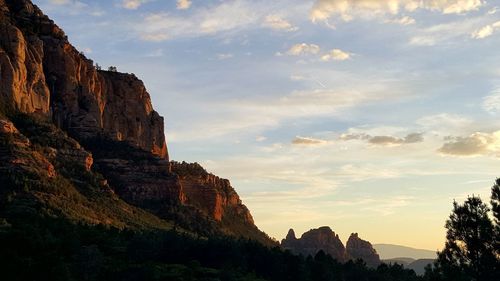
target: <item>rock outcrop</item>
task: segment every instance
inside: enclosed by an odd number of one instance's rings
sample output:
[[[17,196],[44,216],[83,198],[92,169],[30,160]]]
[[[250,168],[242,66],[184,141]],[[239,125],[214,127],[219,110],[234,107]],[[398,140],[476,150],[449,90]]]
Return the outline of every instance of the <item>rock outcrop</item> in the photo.
[[[350,234],[350,236],[346,244],[346,253],[349,258],[354,260],[361,259],[370,267],[374,267],[378,266],[381,262],[380,258],[376,251],[373,247],[370,242],[360,239],[357,233]]]
[[[229,180],[220,178],[208,172],[197,163],[175,162],[171,162],[172,171],[179,176],[180,182],[187,199],[187,203],[193,205],[201,210],[207,215],[215,220],[220,222],[225,218],[229,216],[234,216],[230,219],[237,219],[249,225],[253,225],[254,221],[249,211],[240,199],[238,195],[230,184]]]
[[[282,248],[287,249],[294,253],[305,255],[305,256],[310,255],[314,256],[321,250],[330,255],[339,262],[343,262],[347,261],[346,250],[339,237],[330,227],[325,226],[317,229],[312,229],[304,233],[298,240],[295,236],[293,229],[290,230],[286,238],[281,243]]]
[[[24,113],[37,113],[51,116],[55,123],[80,140],[103,135],[117,141],[126,141],[168,161],[168,154],[164,134],[164,119],[153,109],[150,98],[142,82],[132,74],[127,74],[97,70],[91,61],[71,45],[63,31],[28,0],[0,0],[1,11],[0,18],[0,72],[1,81],[0,86],[1,93],[0,98],[3,105],[9,109]]]
[[[359,238],[357,233],[353,233],[349,238],[345,248],[339,237],[330,227],[325,226],[317,229],[312,229],[305,233],[298,239],[296,238],[294,230],[290,229],[285,239],[282,240],[281,245],[282,248],[287,249],[294,253],[305,255],[315,255],[321,250],[330,255],[339,262],[345,262],[349,260],[353,260],[362,259],[369,267],[377,267],[381,262],[377,253],[369,242]]]

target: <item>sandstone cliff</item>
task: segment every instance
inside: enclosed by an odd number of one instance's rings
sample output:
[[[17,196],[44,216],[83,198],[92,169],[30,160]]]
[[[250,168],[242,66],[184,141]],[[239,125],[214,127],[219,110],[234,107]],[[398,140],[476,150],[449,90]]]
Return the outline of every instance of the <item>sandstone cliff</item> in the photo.
[[[209,173],[197,163],[173,162],[171,164],[172,171],[178,175],[185,194],[187,199],[187,203],[196,206],[209,216],[219,222],[230,215],[233,219],[237,219],[248,225],[253,225],[254,221],[248,209],[242,203],[238,195],[231,185],[229,180],[220,178],[214,175]]]
[[[372,246],[370,242],[360,239],[357,233],[350,234],[350,236],[346,244],[346,253],[348,257],[354,260],[361,259],[365,262],[368,266],[373,267],[380,265],[381,261],[379,256],[376,251]]]
[[[97,172],[103,175],[103,187],[128,203],[146,210],[164,218],[183,218],[186,228],[204,219],[214,232],[221,231],[227,234],[254,238],[266,242],[272,241],[256,228],[250,213],[228,181],[208,173],[196,164],[170,164],[164,132],[164,120],[153,108],[150,97],[143,83],[135,75],[95,69],[93,62],[72,46],[64,32],[59,27],[28,0],[0,0],[0,116],[5,116],[1,124],[3,131],[14,129],[17,124],[8,123],[20,115],[32,116],[49,122],[74,142],[73,146],[56,148],[46,143],[39,144],[48,152],[41,156],[36,151],[30,156],[51,176],[57,176],[57,169],[51,169],[51,163],[58,159],[81,164],[87,172]],[[193,174],[193,169],[204,171]],[[31,138],[37,138],[35,133]],[[173,165],[175,172],[171,171]]]
[[[324,226],[317,229],[312,229],[305,233],[298,239],[296,238],[294,230],[290,229],[285,239],[282,240],[281,245],[282,248],[287,249],[294,253],[305,255],[315,255],[322,250],[326,253],[331,255],[335,259],[340,262],[345,262],[349,260],[353,260],[362,259],[369,267],[376,267],[381,263],[378,255],[369,242],[359,238],[357,233],[353,233],[349,238],[345,248],[338,235],[337,235],[328,227]]]
[[[165,142],[163,118],[154,111],[148,94],[142,82],[133,75],[95,70],[93,63],[71,45],[63,31],[28,0],[0,0],[1,11],[0,16],[0,70],[1,81],[0,86],[2,104],[8,109],[24,113],[37,113],[51,116],[57,125],[73,134],[79,139],[85,139],[103,135],[117,141],[126,141],[157,156],[169,160]]]

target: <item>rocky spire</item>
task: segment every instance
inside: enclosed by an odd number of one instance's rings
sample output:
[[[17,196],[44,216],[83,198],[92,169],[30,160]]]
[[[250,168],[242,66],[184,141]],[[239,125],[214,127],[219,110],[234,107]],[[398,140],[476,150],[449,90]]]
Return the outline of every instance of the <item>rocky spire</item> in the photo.
[[[380,258],[376,251],[373,247],[370,242],[363,240],[359,238],[358,233],[352,233],[349,238],[346,245],[346,253],[349,258],[354,260],[358,259],[362,259],[368,266],[375,267],[381,263]]]

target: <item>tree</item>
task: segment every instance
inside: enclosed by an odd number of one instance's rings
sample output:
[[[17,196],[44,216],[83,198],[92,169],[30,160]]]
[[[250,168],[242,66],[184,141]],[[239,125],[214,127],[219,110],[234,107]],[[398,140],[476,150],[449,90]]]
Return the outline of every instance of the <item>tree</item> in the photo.
[[[495,228],[494,231],[494,247],[496,251],[495,253],[498,260],[499,258],[500,260],[500,178],[497,178],[495,184],[492,188],[491,202],[493,215],[494,219]]]
[[[109,66],[108,69],[108,71],[113,72],[117,72],[117,67],[113,66]]]
[[[453,210],[445,226],[447,229],[446,241],[444,250],[438,254],[438,259],[436,265],[436,269],[442,275],[444,280],[472,280],[483,281],[492,280],[497,272],[498,261],[495,255],[494,240],[494,226],[488,215],[489,209],[487,205],[483,203],[479,197],[473,196],[467,199],[462,206],[455,201],[453,205]]]

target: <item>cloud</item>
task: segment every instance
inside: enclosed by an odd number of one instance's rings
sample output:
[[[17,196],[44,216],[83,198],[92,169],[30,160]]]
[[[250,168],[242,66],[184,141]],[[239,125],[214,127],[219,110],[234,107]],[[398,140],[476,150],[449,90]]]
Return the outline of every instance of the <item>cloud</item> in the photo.
[[[336,0],[317,0],[312,8],[310,15],[312,21],[326,21],[331,18],[338,18],[344,21],[349,21],[355,18],[369,18],[382,15],[397,15],[403,11],[408,12],[413,12],[420,9],[434,11],[446,14],[461,14],[479,9],[485,2],[481,0],[392,0],[358,0],[354,1]]]
[[[177,0],[177,9],[182,10],[188,9],[190,8],[192,4],[191,0]]]
[[[281,17],[281,16],[274,14],[270,15],[269,15],[264,19],[263,26],[266,27],[276,30],[283,31],[291,32],[299,30],[298,29],[298,27],[294,26],[286,20]]]
[[[347,60],[351,58],[351,53],[346,52],[339,49],[333,49],[328,53],[322,56],[321,59],[323,61],[329,61],[333,60],[342,61]]]
[[[49,3],[56,5],[62,5],[69,4],[70,2],[70,0],[49,0]]]
[[[440,130],[445,129],[453,131],[462,131],[466,130],[473,125],[473,121],[470,119],[461,115],[444,113],[439,114],[431,115],[420,118],[415,122],[426,130]]]
[[[416,20],[413,18],[409,16],[404,16],[399,18],[387,20],[384,22],[390,23],[402,25],[411,25],[416,23]]]
[[[326,144],[327,142],[327,141],[319,139],[312,138],[306,137],[297,136],[292,140],[292,144],[297,145],[315,145]]]
[[[497,131],[493,133],[487,133],[477,132],[465,137],[446,137],[447,142],[438,150],[441,154],[456,156],[475,156],[486,155],[500,151],[500,131]]]
[[[222,60],[230,59],[234,57],[234,55],[230,53],[220,53],[222,54],[217,54],[217,59]]]
[[[321,51],[319,46],[314,44],[300,43],[301,44],[295,44],[285,53],[292,56],[309,55],[312,54],[317,54]]]
[[[483,39],[492,35],[493,35],[493,33],[500,29],[500,21],[496,21],[498,22],[484,26],[481,28],[475,31],[471,34],[471,38],[478,39]]]
[[[123,0],[122,3],[122,7],[126,9],[134,10],[139,8],[140,6],[146,2],[146,0]]]
[[[184,38],[197,37],[217,34],[225,32],[235,32],[246,29],[253,28],[263,19],[264,11],[264,7],[258,5],[254,5],[250,2],[241,0],[225,1],[221,2],[217,5],[195,10],[192,14],[185,16],[174,15],[167,12],[154,13],[146,16],[143,21],[135,26],[137,34],[144,40],[149,41],[163,41],[178,38]]]
[[[268,139],[266,138],[268,137],[262,136],[257,136],[255,140],[257,142],[262,142]]]
[[[500,89],[498,89],[490,93],[492,94],[483,98],[483,109],[488,112],[493,114],[494,113],[500,112]]]
[[[358,140],[362,140],[374,145],[380,145],[389,146],[396,145],[409,144],[423,142],[424,138],[422,133],[413,133],[409,134],[403,138],[396,137],[388,135],[382,135],[372,136],[368,134],[364,133],[351,133],[349,134],[343,134],[338,138],[343,141]]]
[[[432,46],[444,42],[462,42],[468,38],[470,38],[472,34],[478,25],[484,25],[484,17],[472,17],[470,18],[462,19],[455,21],[438,24],[413,31],[414,35],[410,38],[409,43],[410,45],[423,46]]]

